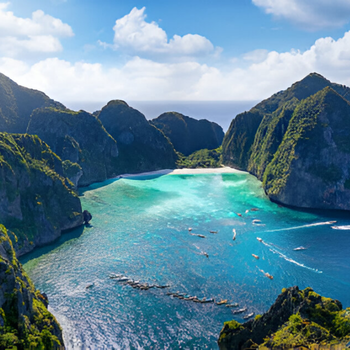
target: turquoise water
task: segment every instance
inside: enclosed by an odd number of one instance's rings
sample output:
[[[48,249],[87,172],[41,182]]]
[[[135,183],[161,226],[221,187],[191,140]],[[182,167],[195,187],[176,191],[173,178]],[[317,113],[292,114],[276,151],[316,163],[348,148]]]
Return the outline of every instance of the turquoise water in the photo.
[[[92,226],[66,233],[53,245],[41,248],[21,259],[22,263],[38,289],[47,293],[50,301],[50,309],[56,316],[63,327],[67,349],[217,349],[216,342],[223,322],[234,318],[239,321],[249,312],[257,314],[267,311],[283,287],[298,285],[301,289],[310,286],[317,292],[340,300],[344,306],[350,306],[350,256],[348,252],[350,244],[350,230],[333,230],[328,221],[338,220],[336,225],[349,225],[350,219],[345,214],[303,212],[280,207],[267,199],[258,180],[245,173],[232,174],[174,175],[126,178],[110,181],[84,189],[81,199],[83,207],[93,214]],[[234,316],[230,308],[212,303],[202,304],[177,299],[167,295],[169,291],[179,291],[192,296],[223,299],[247,308],[247,312]],[[165,289],[154,288],[142,291],[109,278],[112,273],[124,275],[141,282],[171,286]],[[307,250],[293,251],[298,246],[304,246]],[[273,280],[266,278],[265,271],[273,276]],[[189,233],[189,226],[192,233],[206,236],[202,238]],[[233,241],[233,227],[238,234]],[[259,255],[259,260],[255,259],[252,254]]]

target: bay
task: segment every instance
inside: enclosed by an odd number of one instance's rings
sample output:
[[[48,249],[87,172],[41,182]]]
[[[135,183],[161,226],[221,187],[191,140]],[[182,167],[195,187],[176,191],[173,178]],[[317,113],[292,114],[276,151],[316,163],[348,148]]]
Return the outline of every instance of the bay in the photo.
[[[159,175],[114,179],[82,189],[81,197],[83,207],[93,214],[91,225],[65,234],[54,244],[36,250],[20,259],[25,269],[38,289],[48,294],[51,310],[63,327],[66,347],[72,349],[216,349],[218,336],[224,322],[233,319],[241,322],[245,313],[233,316],[232,309],[214,303],[202,304],[178,299],[166,294],[177,291],[192,296],[213,298],[217,301],[224,299],[257,314],[267,311],[283,288],[296,285],[302,288],[309,286],[322,295],[340,300],[345,307],[350,306],[350,257],[347,252],[350,242],[350,230],[333,230],[331,221],[337,221],[336,225],[349,226],[350,220],[346,213],[332,212],[300,211],[278,206],[266,197],[259,181],[248,173],[239,172],[231,174]],[[166,288],[137,289],[108,277],[112,274],[119,274],[144,283],[170,286]],[[265,276],[266,271],[273,276],[272,280]],[[295,251],[300,245],[308,249]],[[233,229],[238,233],[233,241]]]

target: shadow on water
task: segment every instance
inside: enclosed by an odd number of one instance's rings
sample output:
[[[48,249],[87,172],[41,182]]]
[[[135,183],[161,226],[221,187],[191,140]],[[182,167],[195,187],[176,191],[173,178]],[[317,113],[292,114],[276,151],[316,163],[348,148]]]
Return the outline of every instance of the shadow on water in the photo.
[[[32,251],[20,257],[19,256],[19,260],[23,265],[29,261],[40,257],[46,254],[60,246],[64,243],[71,240],[79,238],[83,233],[85,226],[83,225],[71,230],[65,231],[58,239],[51,243],[47,245],[36,248]],[[87,226],[91,228],[91,225]]]

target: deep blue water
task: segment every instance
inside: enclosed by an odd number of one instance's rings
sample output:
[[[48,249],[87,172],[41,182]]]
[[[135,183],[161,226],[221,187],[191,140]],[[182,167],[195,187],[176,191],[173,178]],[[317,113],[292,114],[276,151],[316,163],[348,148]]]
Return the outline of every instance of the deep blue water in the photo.
[[[237,174],[173,175],[142,177],[113,180],[84,189],[81,199],[84,209],[88,209],[93,215],[91,226],[65,234],[54,244],[37,250],[21,259],[26,270],[38,289],[47,293],[50,301],[50,309],[56,316],[63,327],[67,349],[217,349],[216,342],[224,321],[234,318],[240,322],[246,313],[234,317],[230,308],[213,304],[202,304],[176,299],[165,294],[169,291],[179,291],[194,296],[227,300],[258,314],[266,311],[284,287],[298,285],[301,289],[310,286],[317,292],[340,300],[344,306],[350,306],[350,230],[333,230],[328,221],[337,221],[336,225],[350,225],[350,218],[344,214],[333,212],[314,213],[298,211],[278,206],[267,199],[258,180],[246,173]],[[170,285],[168,289],[151,289],[144,291],[132,288],[108,277],[111,273],[122,274],[142,282]],[[201,234],[207,238],[189,235],[189,226],[194,234]],[[307,250],[293,251],[297,246],[304,246]],[[273,280],[267,278],[263,272],[271,273]],[[233,227],[238,234],[233,241]],[[259,255],[259,260],[255,259],[252,254]],[[88,284],[95,284],[87,290]]]

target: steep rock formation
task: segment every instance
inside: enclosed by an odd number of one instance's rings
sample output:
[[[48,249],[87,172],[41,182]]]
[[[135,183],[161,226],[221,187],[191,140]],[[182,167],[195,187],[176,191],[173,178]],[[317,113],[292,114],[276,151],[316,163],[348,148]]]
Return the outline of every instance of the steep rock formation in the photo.
[[[114,100],[108,103],[100,112],[96,113],[97,116],[106,129],[118,143],[119,154],[118,161],[118,169],[119,173],[134,173],[146,171],[150,171],[167,168],[174,168],[177,156],[172,144],[159,129],[149,123],[143,114],[127,105],[124,101]]]
[[[60,109],[66,109],[63,105],[49,98],[48,96],[41,92],[36,90],[26,88],[19,85],[4,75],[0,73],[0,132],[4,131],[12,133],[22,133],[26,132],[27,127],[31,113],[34,109],[44,107],[52,107]]]
[[[283,290],[269,310],[264,314],[257,317],[243,324],[233,321],[225,322],[223,329],[222,328],[218,342],[220,350],[234,350],[255,349],[262,345],[270,349],[293,349],[302,346],[309,346],[313,344],[337,344],[342,348],[350,340],[350,308],[343,310],[340,302],[332,299],[323,297],[314,292],[310,287],[300,291],[298,287],[292,287]]]
[[[350,89],[346,86],[333,83],[316,73],[312,73],[300,81],[295,83],[288,89],[277,93],[257,105],[248,112],[240,114],[233,119],[222,143],[223,151],[223,160],[224,164],[250,171],[261,179],[263,171],[259,167],[266,168],[266,163],[272,159],[273,155],[268,156],[265,162],[265,148],[269,152],[273,152],[274,148],[278,142],[274,141],[275,133],[272,129],[276,128],[277,132],[284,134],[290,113],[300,101],[311,96],[326,87],[329,86],[345,99],[350,100]],[[267,134],[267,141],[263,141],[267,144],[261,150],[262,141]],[[257,166],[250,159],[258,159]],[[276,117],[282,119],[279,123],[275,120]],[[269,126],[273,119],[273,126]],[[263,158],[262,162],[259,158]]]
[[[32,250],[36,246],[48,243],[59,237],[62,231],[76,227],[83,223],[83,218],[80,200],[74,189],[73,184],[63,176],[63,171],[61,159],[51,151],[49,147],[36,136],[17,134],[0,133],[0,222],[7,226],[11,231],[9,232],[17,254],[21,255]]]
[[[271,199],[287,205],[309,208],[335,209],[350,210],[349,197],[350,193],[349,160],[350,147],[346,140],[350,126],[349,102],[350,98],[350,89],[342,85],[332,83],[318,74],[313,73],[284,91],[278,93],[254,107],[251,111],[238,115],[232,122],[223,142],[223,164],[231,165],[250,172],[262,180],[264,188]]]
[[[332,88],[327,87],[318,93],[302,101],[295,110],[282,141],[275,154],[273,159],[268,165],[264,174],[263,184],[266,192],[272,200],[278,201],[286,204],[309,208],[336,209],[350,210],[350,103],[335,92]]]
[[[151,122],[167,136],[173,144],[175,149],[186,156],[200,149],[216,149],[221,145],[224,135],[222,128],[217,124],[204,119],[198,120],[188,117],[176,112],[167,112],[152,120]]]
[[[62,331],[58,323],[52,314],[46,308],[47,301],[46,297],[36,290],[17,259],[10,239],[4,226],[0,224],[0,349],[10,349],[14,348],[19,349],[64,349]]]
[[[118,172],[118,165],[117,161],[118,153],[118,148],[116,142],[106,131],[99,120],[92,115],[83,111],[75,112],[68,110],[59,110],[52,108],[36,109],[31,116],[29,124],[26,133],[38,135],[64,162],[66,173],[71,180],[80,186],[85,186],[95,182],[101,182],[111,177],[115,176]],[[72,167],[72,163],[78,163],[81,169],[76,166]]]

